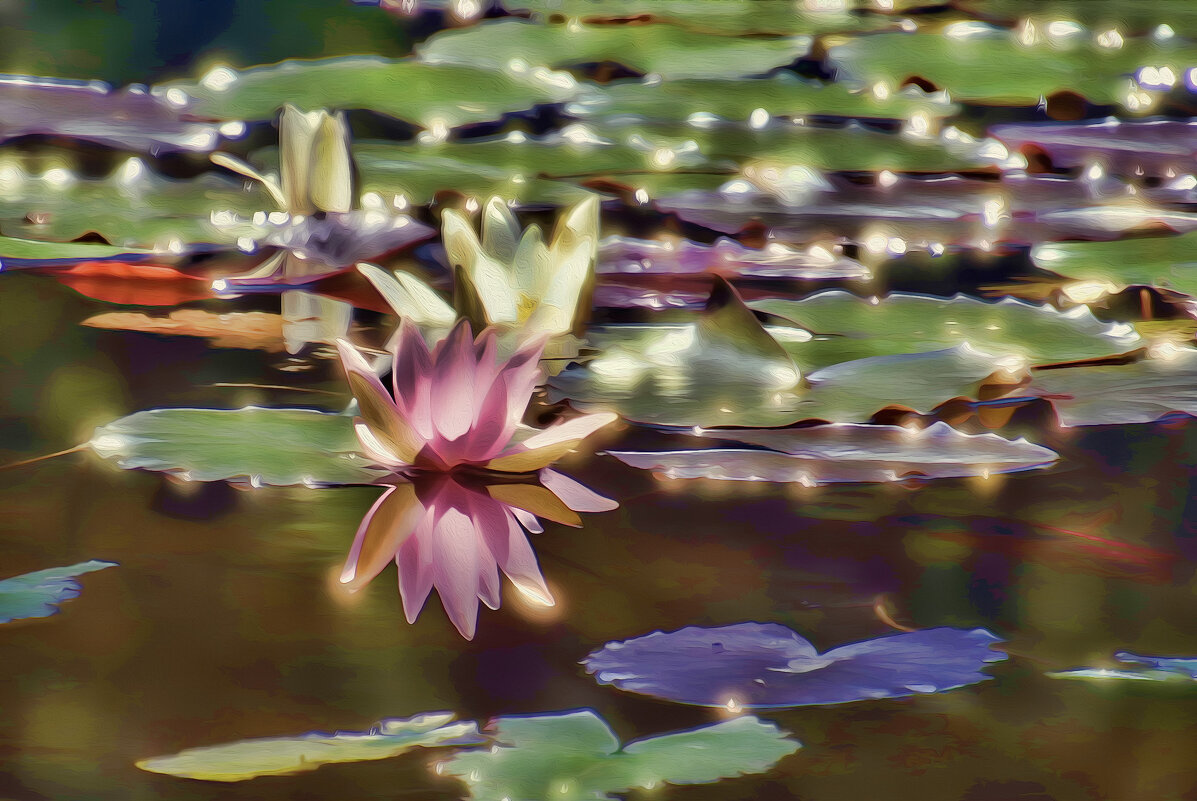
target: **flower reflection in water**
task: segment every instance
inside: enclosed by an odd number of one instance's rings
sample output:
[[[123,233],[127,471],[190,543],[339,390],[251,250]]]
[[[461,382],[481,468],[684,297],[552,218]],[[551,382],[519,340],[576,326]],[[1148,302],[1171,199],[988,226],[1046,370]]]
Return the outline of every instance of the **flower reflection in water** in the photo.
[[[361,414],[354,424],[363,448],[371,460],[393,472],[392,484],[369,511],[357,533],[340,581],[354,591],[365,585],[395,558],[405,615],[413,623],[433,587],[437,588],[448,616],[463,636],[472,639],[477,627],[478,599],[494,610],[500,604],[499,575],[500,569],[525,596],[544,605],[554,604],[525,533],[542,531],[540,518],[576,527],[582,523],[576,512],[607,511],[618,505],[548,467],[591,433],[615,419],[611,414],[583,415],[539,431],[520,423],[538,380],[541,343],[527,344],[508,360],[496,362],[494,331],[485,331],[475,341],[468,323],[462,323],[430,352],[417,329],[404,322],[395,351],[393,399],[354,346],[338,341],[342,359]]]

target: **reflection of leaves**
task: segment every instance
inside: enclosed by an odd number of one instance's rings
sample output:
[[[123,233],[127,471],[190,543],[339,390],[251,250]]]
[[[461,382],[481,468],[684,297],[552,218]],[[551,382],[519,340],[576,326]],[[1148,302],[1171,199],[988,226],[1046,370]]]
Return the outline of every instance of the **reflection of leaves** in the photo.
[[[170,313],[168,317],[157,317],[143,313],[127,312],[112,312],[96,315],[83,321],[82,325],[98,328],[170,335],[196,336],[209,338],[213,347],[239,348],[278,351],[283,350],[283,332],[282,317],[277,314],[262,312],[234,312],[222,314],[196,309],[182,309]]]
[[[442,765],[444,771],[468,783],[472,798],[489,801],[506,797],[510,801],[543,801],[550,798],[577,801],[600,801],[635,788],[652,788],[659,784],[704,784],[739,775],[764,772],[782,758],[799,750],[801,744],[789,739],[776,726],[747,715],[713,725],[632,742],[623,747],[605,722],[590,710],[530,717],[507,717],[496,720],[494,736],[499,746],[485,751],[463,751]]]
[[[756,446],[770,450],[714,449],[657,452],[610,452],[615,457],[632,466],[658,471],[675,478],[703,477],[728,480],[756,480],[813,484],[841,482],[881,482],[908,478],[940,478],[984,475],[1043,467],[1058,458],[1054,452],[1023,440],[1010,441],[993,434],[970,435],[959,432],[941,422],[919,431],[892,426],[866,426],[846,424],[794,429],[747,429],[699,431],[700,436]]]
[[[453,713],[429,713],[406,719],[383,720],[369,732],[309,733],[292,737],[259,738],[218,745],[187,749],[177,754],[140,760],[136,765],[143,770],[186,778],[228,782],[241,781],[267,775],[286,775],[313,770],[324,764],[382,759],[396,756],[413,748],[480,743],[475,723],[452,723]]]
[[[537,104],[559,102],[575,94],[572,83],[538,81],[507,72],[452,65],[434,65],[408,60],[398,61],[366,56],[308,61],[290,61],[238,71],[218,67],[198,82],[175,82],[155,87],[163,91],[180,90],[195,101],[188,109],[191,113],[238,120],[265,120],[276,115],[281,97],[301,108],[369,109],[424,127],[453,126],[496,119],[505,113],[525,110]]]
[[[1079,679],[1119,679],[1163,682],[1174,681],[1197,681],[1197,658],[1189,657],[1166,657],[1137,655],[1129,652],[1118,652],[1114,657],[1121,663],[1130,667],[1106,668],[1081,668],[1047,673],[1054,678]]]
[[[600,683],[677,702],[711,706],[778,707],[829,704],[942,692],[992,678],[980,671],[987,663],[1005,660],[1006,655],[989,647],[1000,639],[983,629],[934,628],[879,637],[839,647],[820,654],[812,644],[788,628],[777,624],[744,623],[712,628],[688,627],[671,633],[657,632],[627,641],[610,643],[586,658],[584,664]]]
[[[519,20],[499,20],[437,34],[416,49],[424,62],[466,64],[494,70],[508,69],[513,59],[557,69],[601,62],[616,62],[642,73],[655,73],[667,78],[718,77],[759,74],[788,63],[806,54],[810,41],[808,37],[739,37],[691,32],[666,24],[627,25],[538,25]]]
[[[302,409],[272,409],[249,407],[238,410],[181,409],[156,409],[136,413],[98,428],[88,445],[101,456],[115,460],[121,468],[164,471],[197,481],[237,480],[274,485],[369,483],[382,474],[367,467],[367,460],[361,456],[351,417]]]
[[[42,570],[0,580],[0,624],[19,619],[47,617],[56,613],[60,603],[78,597],[82,589],[75,577],[117,565],[111,562],[94,560],[69,566]]]

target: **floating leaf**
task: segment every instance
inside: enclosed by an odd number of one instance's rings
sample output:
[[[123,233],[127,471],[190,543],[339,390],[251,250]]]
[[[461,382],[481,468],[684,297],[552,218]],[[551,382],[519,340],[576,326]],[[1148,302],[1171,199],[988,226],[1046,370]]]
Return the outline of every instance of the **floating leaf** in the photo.
[[[820,654],[811,643],[783,625],[748,622],[712,628],[689,627],[669,633],[657,632],[626,641],[609,643],[582,662],[599,683],[686,704],[754,708],[833,704],[947,691],[991,679],[980,670],[988,663],[1006,660],[1006,654],[989,647],[1000,639],[984,629],[933,628],[879,637],[838,647]]]
[[[135,331],[145,333],[204,337],[210,339],[212,347],[255,349],[281,352],[284,348],[282,315],[263,312],[235,312],[220,314],[198,309],[181,309],[172,312],[166,317],[157,317],[137,312],[112,312],[96,315],[83,321],[82,325],[100,329]]]
[[[771,117],[797,118],[811,116],[871,119],[907,120],[918,113],[928,120],[952,115],[957,108],[946,101],[938,101],[916,90],[879,96],[873,92],[853,90],[838,84],[827,84],[805,81],[790,73],[781,73],[764,79],[743,79],[677,80],[652,83],[623,82],[606,85],[585,94],[566,106],[570,114],[583,117],[599,116],[607,118],[629,116],[658,120],[709,122],[715,117],[730,121],[749,122],[756,128],[763,127]]]
[[[1014,357],[1026,363],[1052,363],[1104,357],[1128,352],[1144,344],[1132,325],[1103,323],[1084,305],[1063,312],[1047,305],[1034,305],[1011,299],[991,302],[960,295],[948,298],[896,293],[874,302],[843,291],[829,290],[801,300],[766,299],[749,302],[751,308],[791,322],[814,336],[809,342],[771,327],[797,362],[808,369],[870,356],[914,353],[973,343],[996,355]]]
[[[417,747],[440,747],[452,745],[472,745],[482,741],[473,722],[453,723],[454,714],[437,711],[405,719],[385,719],[368,732],[307,733],[299,736],[251,739],[225,744],[187,749],[176,754],[139,760],[135,765],[145,771],[207,781],[237,782],[263,776],[289,775],[312,770],[326,764],[382,759],[396,756]]]
[[[609,453],[630,466],[656,471],[672,478],[711,478],[725,480],[796,482],[808,485],[842,482],[881,482],[915,478],[927,479],[978,476],[1032,469],[1049,465],[1059,456],[1050,450],[1021,439],[1012,441],[993,434],[970,435],[958,431],[941,422],[921,430],[900,427],[844,424],[792,429],[749,429],[705,430],[696,432],[699,436],[755,446],[769,450],[730,448],[667,451],[654,453],[615,451]]]
[[[303,409],[275,409],[248,407],[238,410],[180,409],[157,409],[139,412],[98,428],[88,445],[101,457],[112,459],[122,468],[168,472],[195,481],[238,480],[255,485],[340,484],[366,484],[383,474],[368,467],[368,460],[361,456],[351,417]]]
[[[617,21],[632,18],[666,21],[682,27],[725,33],[808,34],[843,31],[871,30],[885,24],[882,18],[853,14],[845,3],[829,4],[825,7],[796,5],[792,0],[754,0],[751,4],[718,2],[703,0],[504,0],[501,4],[509,11],[531,13],[540,18],[560,16],[591,22]]]
[[[84,563],[33,572],[0,580],[0,623],[7,623],[14,620],[47,617],[58,612],[58,605],[80,595],[81,587],[76,577],[115,566],[112,562],[92,560]]]
[[[124,149],[158,152],[164,150],[205,151],[215,148],[220,136],[218,127],[212,124],[182,119],[177,108],[149,94],[128,89],[117,91],[98,81],[73,81],[26,76],[6,76],[0,79],[0,141],[35,134],[66,136]]]
[[[1178,35],[1193,38],[1197,33],[1197,9],[1187,0],[1153,0],[1149,3],[1128,4],[1123,0],[957,0],[956,4],[964,11],[1001,19],[1014,23],[1029,18],[1043,21],[1060,20],[1075,20],[1100,32],[1112,29],[1124,33],[1151,33],[1165,21]]]
[[[94,232],[127,254],[131,248],[149,248],[178,254],[203,242],[229,246],[236,241],[227,239],[210,221],[215,210],[225,210],[251,216],[261,204],[255,195],[241,189],[241,182],[210,174],[186,181],[167,179],[150,172],[140,160],[131,159],[109,177],[101,179],[83,179],[58,166],[37,175],[18,165],[0,165],[0,180],[6,187],[0,194],[0,231],[27,239],[68,241]]]
[[[1174,412],[1197,415],[1197,351],[1179,350],[1169,358],[1147,359],[1123,365],[1109,366],[1087,366],[1035,371],[1030,384],[1017,390],[1016,396],[1045,398],[1050,401],[1062,426],[1076,426],[1139,423],[1151,422]]]
[[[9,269],[15,267],[41,267],[75,263],[81,261],[96,261],[106,259],[135,259],[145,255],[147,251],[112,246],[101,243],[83,242],[53,242],[0,236],[0,269]]]
[[[1148,174],[1159,176],[1192,170],[1193,155],[1197,150],[1197,122],[1176,120],[1120,121],[1110,118],[1100,122],[1013,124],[995,125],[988,132],[1011,148],[1033,149],[1045,152],[1054,168],[1072,168],[1098,165],[1098,169],[1125,175]]]
[[[635,741],[622,746],[607,724],[591,710],[548,715],[498,718],[494,724],[494,737],[498,745],[492,749],[460,752],[437,768],[462,779],[469,786],[471,798],[481,801],[504,798],[514,801],[542,801],[549,798],[571,801],[605,801],[634,788],[652,788],[661,783],[680,785],[712,783],[724,778],[767,771],[779,760],[802,747],[774,725],[746,715],[717,724]]]
[[[738,37],[688,31],[666,24],[625,25],[537,24],[507,18],[436,34],[415,49],[421,60],[433,64],[455,63],[522,74],[540,66],[557,69],[614,61],[642,74],[656,74],[666,78],[723,77],[761,74],[805,56],[810,46],[810,37]]]
[[[121,305],[175,306],[191,301],[212,297],[211,282],[206,276],[189,274],[170,266],[146,263],[129,263],[117,261],[83,261],[65,269],[53,269],[50,274],[54,279],[84,296]]]
[[[1156,286],[1197,297],[1197,257],[1194,249],[1197,245],[1197,232],[1169,237],[1130,238],[1109,242],[1066,242],[1037,245],[1031,252],[1031,258],[1038,267],[1055,273],[1075,283],[1064,291],[1080,300],[1101,293],[1114,292],[1131,285]]]
[[[1121,663],[1132,667],[1104,668],[1083,668],[1051,672],[1046,675],[1055,678],[1078,679],[1116,679],[1164,682],[1189,682],[1197,680],[1197,658],[1187,657],[1166,657],[1137,655],[1129,652],[1117,652],[1114,657]]]
[[[575,95],[576,85],[568,76],[539,75],[453,65],[436,65],[410,60],[392,60],[378,57],[358,56],[310,61],[293,60],[242,70],[217,67],[197,82],[173,82],[160,85],[153,90],[170,98],[175,91],[190,113],[232,120],[271,120],[278,111],[281,98],[301,108],[367,109],[435,130],[497,119],[506,113],[526,110],[540,104],[561,102]]]
[[[837,79],[871,85],[882,81],[893,89],[914,78],[931,83],[936,89],[947,90],[954,100],[1035,106],[1043,98],[1061,92],[1073,92],[1097,104],[1122,104],[1135,111],[1140,93],[1127,77],[1138,74],[1141,67],[1168,68],[1176,81],[1197,59],[1197,49],[1184,41],[1128,38],[1116,47],[1101,46],[1083,28],[1067,29],[1062,37],[1045,28],[1023,28],[1016,32],[972,22],[951,24],[943,33],[883,33],[844,41],[827,49],[829,61],[837,70]]]
[[[710,272],[732,277],[786,278],[800,280],[818,280],[841,279],[865,280],[871,277],[869,269],[860,262],[821,248],[801,251],[774,242],[763,249],[749,248],[732,239],[720,238],[712,245],[704,245],[688,240],[647,240],[613,236],[600,242],[598,273],[602,275],[668,275]]]

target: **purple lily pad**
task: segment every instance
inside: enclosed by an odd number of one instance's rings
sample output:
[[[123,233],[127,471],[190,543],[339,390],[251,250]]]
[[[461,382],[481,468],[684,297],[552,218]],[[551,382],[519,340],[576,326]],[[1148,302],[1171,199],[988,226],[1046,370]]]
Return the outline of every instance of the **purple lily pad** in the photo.
[[[933,628],[879,637],[841,646],[820,654],[811,643],[784,625],[747,622],[714,628],[688,627],[671,633],[658,632],[622,642],[611,642],[588,656],[583,664],[599,683],[676,702],[695,705],[758,708],[835,704],[943,692],[993,678],[979,671],[988,663],[1006,660],[1007,654],[989,648],[1001,639],[984,629]]]
[[[612,236],[601,241],[597,274],[669,275],[714,272],[730,277],[783,278],[802,280],[869,279],[872,273],[866,266],[856,260],[826,252],[800,251],[778,244],[761,249],[750,248],[728,238],[720,238],[711,246],[686,240],[672,241],[647,240]]]
[[[1170,169],[1174,174],[1192,172],[1197,156],[1197,122],[1173,120],[1135,121],[1117,121],[1112,118],[1101,122],[1018,124],[996,125],[990,133],[1012,149],[1039,149],[1049,157],[1053,166],[1060,168],[1086,167],[1097,162],[1107,170],[1127,175],[1136,174],[1166,175]]]
[[[1077,179],[1039,176],[1006,176],[999,182],[954,177],[923,178],[895,177],[887,184],[859,185],[833,175],[811,187],[800,203],[789,203],[738,180],[717,191],[690,191],[655,201],[657,208],[721,233],[734,234],[753,224],[763,224],[778,238],[793,242],[822,240],[830,234],[865,245],[870,250],[899,254],[911,249],[941,253],[947,247],[1019,245],[1076,238],[1102,240],[1115,239],[1132,230],[1163,226],[1179,232],[1197,229],[1197,215],[1160,204],[1185,200],[1172,190],[1144,190],[1101,176]]]
[[[119,148],[141,151],[211,151],[222,136],[218,125],[186,119],[176,107],[142,89],[131,88],[115,91],[102,82],[74,81],[18,76],[0,77],[0,141],[33,134],[44,134],[71,137]]]

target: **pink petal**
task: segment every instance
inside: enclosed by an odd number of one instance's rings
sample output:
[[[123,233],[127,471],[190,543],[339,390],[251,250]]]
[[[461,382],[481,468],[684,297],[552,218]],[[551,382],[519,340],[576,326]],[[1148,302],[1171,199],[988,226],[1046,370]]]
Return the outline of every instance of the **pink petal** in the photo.
[[[544,529],[537,517],[531,513],[517,507],[508,507],[509,512],[517,519],[518,523],[529,532],[537,534],[543,533]]]
[[[517,588],[524,594],[534,600],[547,606],[551,606],[555,603],[545,583],[533,551],[523,530],[516,521],[515,516],[508,516],[508,536],[501,557],[499,551],[495,554],[503,571]]]
[[[473,522],[466,514],[455,508],[449,508],[440,513],[434,525],[434,539],[432,569],[436,586],[447,615],[464,638],[472,639],[475,633],[478,611],[479,579],[478,562],[480,539]]]
[[[546,467],[539,472],[540,483],[555,494],[570,508],[578,512],[603,512],[618,508],[618,502],[600,495],[571,478]]]
[[[546,467],[559,459],[575,447],[587,436],[617,419],[615,413],[603,412],[583,416],[559,423],[530,437],[501,455],[488,461],[486,466],[491,469],[510,472],[529,472]]]
[[[403,543],[412,533],[424,515],[424,509],[416,499],[414,487],[408,484],[389,487],[374,503],[363,519],[357,531],[340,578],[341,583],[349,584],[351,589],[358,589],[373,579],[391,561],[396,557]]]
[[[427,556],[430,546],[430,538],[432,534],[432,518],[430,512],[418,524],[412,536],[408,538],[400,549],[396,562],[398,569],[400,594],[407,623],[414,623],[423,607],[432,588],[433,580],[430,561]]]
[[[468,432],[473,422],[474,408],[475,375],[477,370],[469,324],[463,321],[457,325],[445,340],[438,344],[434,353],[434,369],[431,396],[433,423],[440,437],[449,442],[457,439]],[[441,446],[446,443],[436,442],[434,446],[443,456],[446,452]]]
[[[401,462],[410,464],[423,445],[423,439],[408,425],[407,421],[360,352],[344,339],[337,339],[336,343],[351,390],[358,403],[361,418],[369,427],[382,452],[389,454]]]
[[[411,426],[427,442],[435,433],[432,422],[430,391],[432,380],[432,360],[424,339],[417,326],[404,319],[401,323],[394,354],[392,376],[396,406],[405,412]]]

